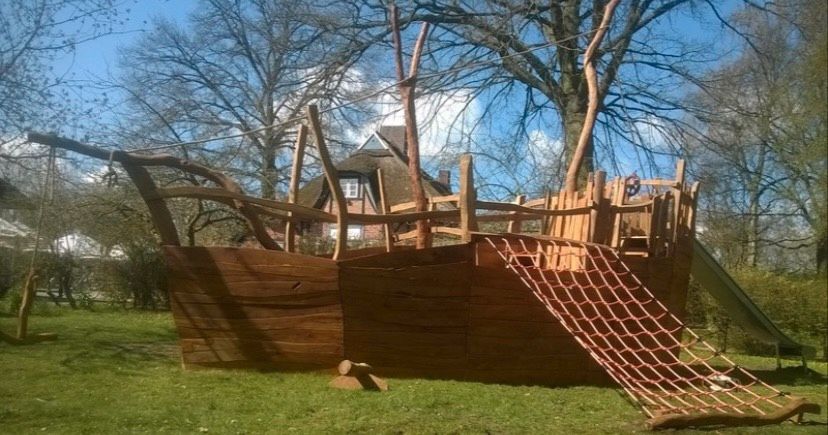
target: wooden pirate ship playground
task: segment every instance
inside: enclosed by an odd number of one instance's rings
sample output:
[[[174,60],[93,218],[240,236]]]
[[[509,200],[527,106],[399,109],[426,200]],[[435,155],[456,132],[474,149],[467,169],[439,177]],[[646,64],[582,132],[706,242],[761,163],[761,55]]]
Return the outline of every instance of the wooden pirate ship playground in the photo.
[[[247,196],[232,178],[203,165],[169,156],[106,150],[49,135],[30,134],[31,141],[122,164],[145,201],[160,238],[167,265],[171,303],[185,367],[251,368],[297,370],[335,367],[343,359],[370,363],[378,374],[508,383],[558,385],[614,382],[642,409],[651,428],[772,424],[820,410],[818,406],[779,391],[733,363],[683,324],[684,309],[694,250],[695,209],[699,185],[686,183],[683,162],[679,162],[674,179],[639,180],[633,185],[623,178],[608,179],[602,171],[591,175],[585,189],[510,203],[485,201],[477,198],[470,155],[461,158],[459,194],[429,198],[429,212],[411,212],[414,204],[388,204],[380,185],[380,215],[353,213],[348,210],[313,107],[308,117],[333,203],[332,212],[301,206],[295,201],[306,131],[300,130],[288,202]],[[262,248],[182,246],[166,200],[171,198],[193,198],[221,203],[237,211],[246,221]],[[296,253],[296,227],[305,222],[329,222],[346,229],[349,224],[382,225],[386,244],[378,248],[348,250],[347,231],[338,231],[333,255],[325,257]],[[413,234],[393,234],[392,225],[428,219],[432,233],[455,238],[455,243],[414,250],[404,242]],[[151,176],[150,167],[174,169],[211,182],[215,187],[180,186],[158,187]],[[286,222],[283,244],[277,243],[266,228],[273,221]],[[499,234],[480,232],[481,223],[500,222],[509,229]]]

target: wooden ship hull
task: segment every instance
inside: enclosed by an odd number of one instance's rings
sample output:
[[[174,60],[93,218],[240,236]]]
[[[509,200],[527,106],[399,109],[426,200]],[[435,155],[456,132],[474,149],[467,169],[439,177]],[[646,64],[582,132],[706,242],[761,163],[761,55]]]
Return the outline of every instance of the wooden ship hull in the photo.
[[[295,202],[306,132],[300,127],[288,202],[246,196],[236,181],[207,167],[171,156],[112,152],[52,136],[30,134],[29,140],[120,163],[141,193],[159,235],[167,267],[172,310],[179,336],[184,367],[244,368],[290,370],[331,369],[344,359],[371,364],[377,374],[524,384],[562,385],[616,382],[644,410],[651,428],[770,424],[820,409],[804,400],[787,396],[740,368],[686,327],[683,321],[693,246],[698,185],[685,185],[683,161],[678,163],[675,180],[607,180],[604,172],[591,175],[584,190],[507,203],[477,200],[470,155],[461,158],[460,193],[429,199],[427,211],[410,212],[414,203],[389,205],[380,186],[380,215],[348,212],[335,168],[331,165],[314,107],[309,107],[309,116],[336,214],[301,206]],[[166,199],[183,197],[222,203],[241,215],[263,249],[183,246]],[[384,226],[384,249],[348,250],[347,231],[338,231],[330,258],[297,253],[296,227],[309,222],[329,222],[344,230],[350,223]],[[392,224],[429,220],[431,232],[459,238],[455,244],[415,250],[403,245],[413,234],[392,234]],[[169,167],[218,186],[157,187],[147,167]],[[285,240],[281,246],[267,232],[267,219],[285,223]],[[506,233],[481,232],[481,225],[500,225]]]
[[[338,260],[280,252],[238,248],[165,247],[172,310],[179,333],[184,367],[279,369],[306,369],[331,368],[344,359],[370,362],[378,372],[387,375],[470,380],[502,383],[559,385],[605,383],[610,379],[514,274],[504,266],[502,260],[488,243],[476,242],[419,250],[407,250]],[[626,260],[649,272],[654,293],[682,307],[686,292],[687,273],[669,273],[661,260],[638,256]]]
[[[94,157],[120,162],[143,196],[160,237],[168,274],[171,307],[179,335],[184,368],[205,367],[302,370],[334,367],[342,359],[369,362],[380,374],[552,385],[605,382],[609,377],[513,271],[508,269],[479,226],[502,224],[512,238],[530,229],[534,236],[607,246],[679,319],[683,317],[692,248],[695,202],[698,185],[685,185],[683,163],[679,164],[675,180],[641,180],[642,193],[631,198],[628,180],[617,178],[608,182],[600,171],[590,178],[585,190],[505,203],[477,200],[470,156],[461,160],[460,193],[431,199],[428,212],[411,212],[413,203],[380,206],[385,215],[364,215],[344,212],[333,214],[292,203],[246,196],[232,179],[210,168],[167,155],[144,155],[119,151],[111,152],[55,136],[31,135],[32,140]],[[182,246],[166,200],[178,197],[215,201],[234,209],[245,219],[262,248]],[[298,254],[295,241],[298,222],[334,222],[344,228],[350,223],[385,225],[385,248],[347,250],[346,232],[340,232],[330,258]],[[433,232],[459,238],[454,245],[415,250],[405,243],[413,234],[390,234],[390,224],[430,218]],[[152,179],[149,167],[171,168],[213,182],[217,187],[157,187]],[[287,222],[283,248],[265,231],[265,218]],[[323,143],[317,143],[329,185],[339,186]],[[554,268],[578,270],[578,264],[560,263]],[[293,173],[298,175],[302,156],[295,155]],[[298,179],[291,180],[291,192],[297,191]]]

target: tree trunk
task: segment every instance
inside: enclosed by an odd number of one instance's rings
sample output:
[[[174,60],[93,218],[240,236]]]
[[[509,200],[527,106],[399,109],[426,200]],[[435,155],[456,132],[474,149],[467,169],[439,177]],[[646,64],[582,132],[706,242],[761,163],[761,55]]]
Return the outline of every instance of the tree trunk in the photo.
[[[262,152],[262,165],[261,188],[261,194],[264,199],[275,199],[275,188],[277,181],[276,156],[276,145],[268,142]]]
[[[747,264],[751,267],[757,267],[759,255],[759,245],[758,241],[760,232],[759,227],[759,219],[758,198],[751,198],[751,202],[749,206],[748,236],[747,245]]]
[[[584,96],[582,104],[572,104],[568,107],[564,109],[564,113],[562,113],[564,133],[564,152],[563,157],[565,162],[571,162],[577,148],[580,135],[584,125],[586,114],[586,99]],[[594,152],[593,141],[591,138],[584,152],[584,156],[578,178],[578,185],[583,185],[587,179],[588,173],[594,172]]]
[[[826,274],[828,271],[828,233],[824,232],[817,238],[816,249],[816,260],[817,272],[820,274]]]

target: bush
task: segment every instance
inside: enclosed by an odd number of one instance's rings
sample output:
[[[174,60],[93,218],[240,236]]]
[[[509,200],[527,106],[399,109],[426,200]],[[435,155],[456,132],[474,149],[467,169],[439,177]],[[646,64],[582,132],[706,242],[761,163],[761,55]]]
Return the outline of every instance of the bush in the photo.
[[[157,245],[153,243],[142,244],[138,243],[124,246],[125,259],[117,263],[116,268],[119,282],[120,300],[125,304],[131,299],[133,308],[158,310],[157,309],[169,309],[169,298],[167,290],[164,260]]]
[[[754,269],[733,270],[733,277],[757,305],[783,331],[803,344],[814,347],[821,358],[825,359],[828,354],[828,284],[823,276],[784,274]],[[703,325],[714,338],[714,342],[724,350],[730,348],[747,353],[761,355],[772,355],[775,351],[773,347],[755,340],[741,330],[711,296],[691,283],[688,298],[688,323],[692,325]]]

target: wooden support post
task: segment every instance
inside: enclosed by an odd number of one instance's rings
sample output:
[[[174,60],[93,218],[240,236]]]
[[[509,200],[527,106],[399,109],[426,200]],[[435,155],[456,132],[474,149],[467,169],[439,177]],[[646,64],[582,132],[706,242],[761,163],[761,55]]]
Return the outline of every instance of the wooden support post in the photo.
[[[612,236],[610,246],[619,250],[620,246],[621,226],[623,221],[620,209],[616,209],[613,219],[613,223]],[[623,205],[626,193],[626,185],[624,181],[621,177],[616,177],[614,186],[614,190],[612,198],[612,205],[617,206]]]
[[[170,212],[164,200],[158,197],[157,192],[157,188],[148,171],[143,167],[131,164],[122,163],[123,167],[136,186],[139,193],[147,205],[152,220],[161,238],[162,245],[180,246],[180,241],[175,224],[173,220]]]
[[[30,269],[26,277],[25,281],[21,290],[22,298],[18,313],[18,320],[17,339],[22,341],[27,339],[28,325],[28,319],[35,297],[36,285],[38,278],[33,269]]]
[[[337,208],[337,236],[333,255],[332,259],[336,260],[345,254],[347,249],[348,217],[347,203],[345,200],[339,181],[338,173],[332,162],[326,145],[318,115],[318,109],[315,104],[307,106],[307,114],[311,129],[314,135],[320,159],[331,194],[333,200]]]
[[[541,235],[547,235],[551,230],[550,225],[552,221],[552,217],[548,216],[544,216],[541,221],[541,225],[540,232]],[[546,210],[552,210],[552,201],[553,199],[551,191],[547,189],[544,195],[544,203],[543,208]]]
[[[671,233],[672,231],[671,246],[675,246],[679,235],[679,227],[681,224],[681,216],[683,204],[685,178],[686,164],[685,160],[679,159],[676,166],[675,186],[673,189],[674,198],[673,202],[674,206],[673,211]]]
[[[699,194],[700,183],[697,181],[692,184],[689,194],[690,194],[691,201],[687,215],[687,226],[691,234],[695,234],[696,210],[698,203],[698,192]]]
[[[587,241],[595,243],[602,243],[601,236],[603,234],[605,225],[604,223],[603,208],[604,191],[606,180],[606,172],[602,171],[597,171],[594,176],[594,180],[593,189],[591,193],[591,203],[586,204],[594,207],[590,214],[590,226]]]
[[[462,240],[465,242],[471,241],[471,232],[477,231],[478,227],[476,219],[476,203],[477,197],[474,185],[473,160],[471,154],[465,154],[461,157],[460,164],[460,197],[459,201],[460,213],[460,225],[463,232]]]
[[[509,221],[508,225],[507,232],[512,233],[520,233],[522,229],[522,223],[521,214],[516,212],[511,213],[516,215],[516,219]],[[521,194],[516,196],[514,203],[518,205],[523,205],[526,199],[526,195]]]
[[[299,184],[300,180],[307,135],[307,127],[303,124],[301,124],[298,131],[296,144],[294,152],[291,173],[290,184],[288,194],[288,203],[295,204],[298,198]],[[296,223],[292,222],[289,219],[286,223],[285,234],[285,252],[296,252],[295,241]],[[291,211],[287,215],[292,216]]]
[[[661,217],[663,216],[662,204],[662,198],[659,194],[652,199],[651,213],[649,225],[650,227],[648,236],[647,247],[649,256],[657,256],[660,252],[660,245],[664,243],[663,238],[665,223]]]
[[[380,213],[384,215],[389,214],[390,210],[390,205],[388,204],[386,188],[381,168],[377,168],[377,176],[379,192],[379,209]],[[384,223],[383,227],[386,249],[387,253],[393,251],[394,247],[394,242],[392,230],[392,225],[389,223]]]

